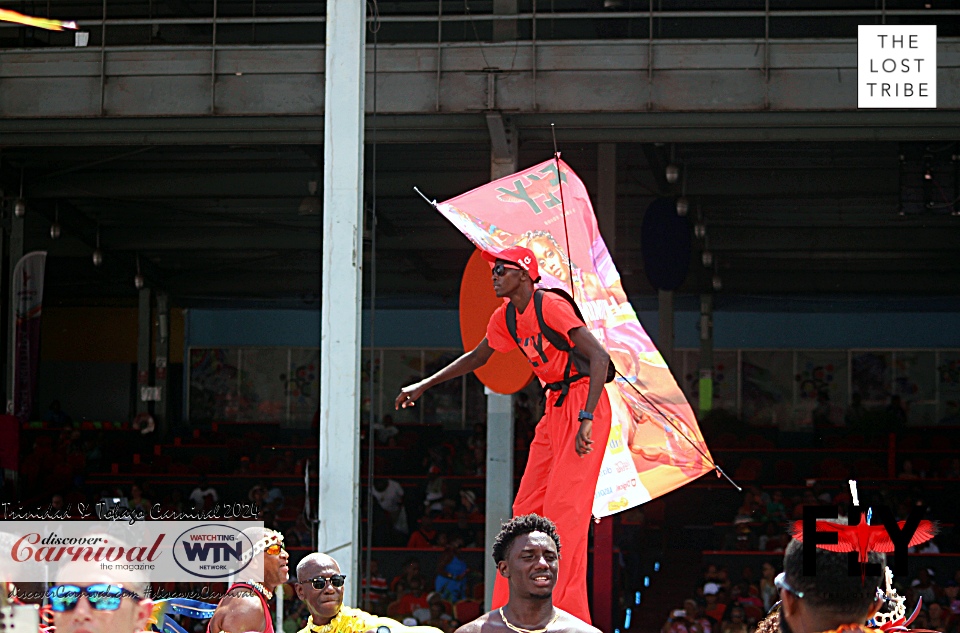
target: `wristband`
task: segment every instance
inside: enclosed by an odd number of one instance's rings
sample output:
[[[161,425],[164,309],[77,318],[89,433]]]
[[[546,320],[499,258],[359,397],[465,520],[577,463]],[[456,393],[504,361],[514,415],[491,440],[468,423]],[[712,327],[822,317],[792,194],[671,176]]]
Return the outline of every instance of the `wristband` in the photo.
[[[594,418],[594,415],[584,410],[581,410],[578,415],[578,420],[591,420],[591,422]]]

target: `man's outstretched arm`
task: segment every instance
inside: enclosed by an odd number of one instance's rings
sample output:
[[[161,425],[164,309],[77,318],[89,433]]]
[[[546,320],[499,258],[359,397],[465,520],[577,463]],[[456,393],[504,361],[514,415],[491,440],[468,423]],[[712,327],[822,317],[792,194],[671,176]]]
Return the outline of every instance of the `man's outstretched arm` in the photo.
[[[481,367],[487,362],[494,352],[485,337],[477,346],[434,374],[418,382],[402,388],[395,401],[395,409],[410,407],[428,388],[451,379],[459,377],[471,372]]]

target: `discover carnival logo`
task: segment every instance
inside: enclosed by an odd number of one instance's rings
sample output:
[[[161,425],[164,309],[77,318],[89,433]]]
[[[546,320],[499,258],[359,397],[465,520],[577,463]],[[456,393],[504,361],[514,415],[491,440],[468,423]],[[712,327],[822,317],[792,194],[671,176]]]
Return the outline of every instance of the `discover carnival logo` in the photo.
[[[252,580],[262,581],[262,565],[253,564],[257,559],[251,535],[263,530],[263,522],[245,521],[215,523],[191,521],[144,521],[133,524],[121,521],[0,521],[0,567],[12,582],[50,582],[64,573],[107,573],[118,582],[192,582],[200,580],[223,579],[240,572]]]

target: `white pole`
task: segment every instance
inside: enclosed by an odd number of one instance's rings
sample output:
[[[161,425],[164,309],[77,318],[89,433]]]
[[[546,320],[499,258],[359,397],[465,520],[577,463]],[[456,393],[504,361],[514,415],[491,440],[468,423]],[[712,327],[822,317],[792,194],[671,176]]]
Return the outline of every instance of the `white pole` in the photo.
[[[319,550],[335,558],[348,579],[346,603],[358,605],[359,455],[360,329],[361,313],[365,40],[365,2],[354,0],[327,0],[325,94],[321,338],[319,472]]]

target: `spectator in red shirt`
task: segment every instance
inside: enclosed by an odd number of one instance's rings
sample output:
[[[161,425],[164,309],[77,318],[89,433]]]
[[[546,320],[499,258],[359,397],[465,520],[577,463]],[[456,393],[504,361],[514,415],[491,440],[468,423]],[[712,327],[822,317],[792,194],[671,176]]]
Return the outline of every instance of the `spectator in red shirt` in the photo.
[[[407,544],[407,548],[429,548],[435,546],[438,534],[437,530],[433,526],[432,520],[429,515],[424,515],[419,521],[419,528],[411,534]]]

